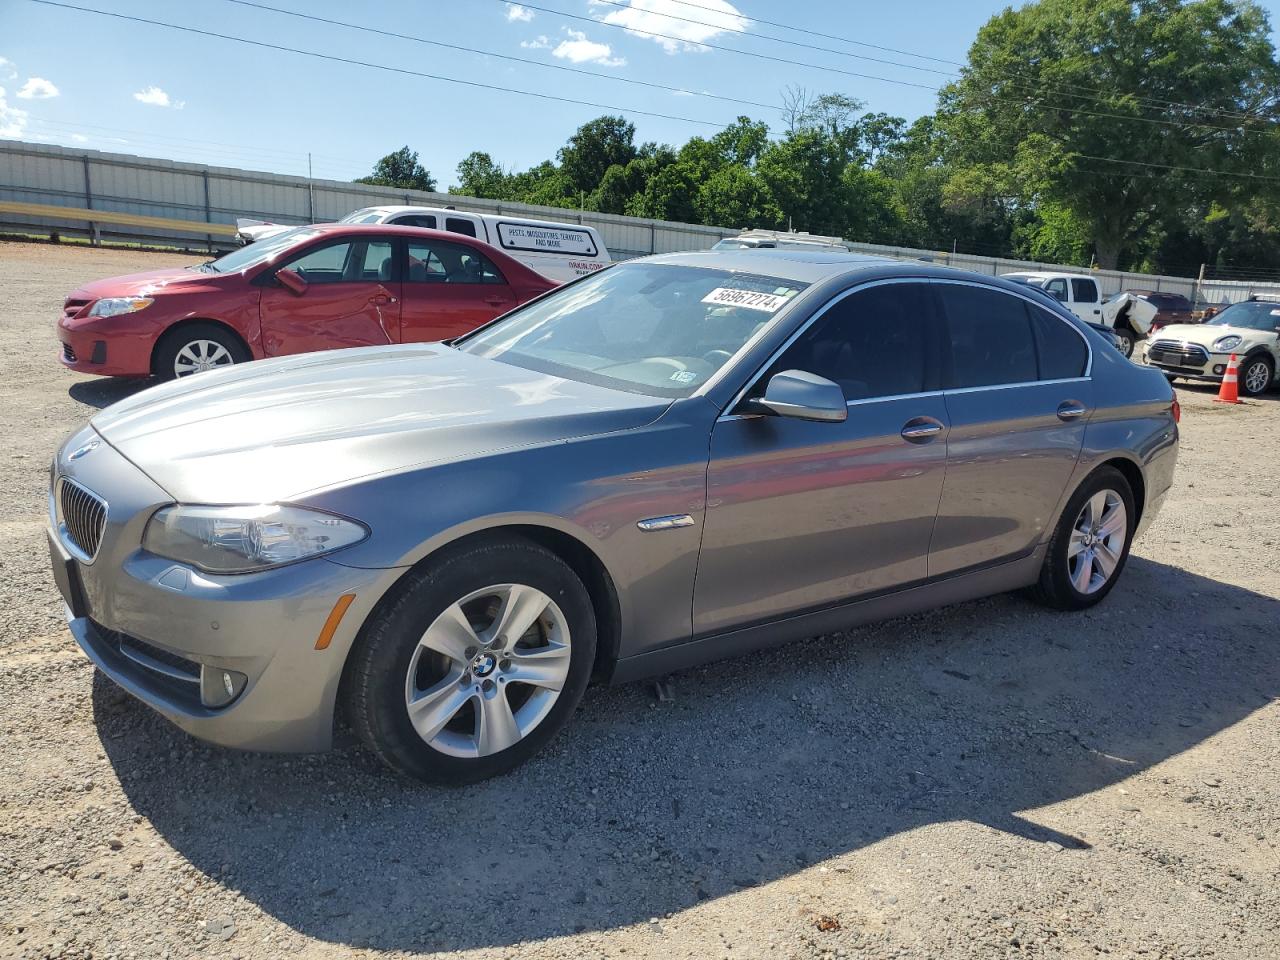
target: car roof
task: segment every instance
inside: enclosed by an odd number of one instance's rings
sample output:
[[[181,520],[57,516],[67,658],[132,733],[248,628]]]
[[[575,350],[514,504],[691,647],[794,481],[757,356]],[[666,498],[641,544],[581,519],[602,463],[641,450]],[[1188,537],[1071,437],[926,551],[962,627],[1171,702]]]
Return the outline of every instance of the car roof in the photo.
[[[985,274],[914,260],[905,260],[840,251],[776,248],[761,250],[707,250],[655,255],[628,262],[643,262],[698,267],[777,277],[812,284],[828,281],[860,282],[901,278],[956,280],[978,284],[1032,298],[1054,312],[1066,316],[1072,316],[1058,302],[1037,288]]]
[[[358,210],[376,211],[389,215],[395,215],[407,213],[416,213],[476,216],[495,216],[501,219],[519,223],[525,223],[558,227],[568,227],[576,230],[595,231],[596,228],[586,224],[572,223],[568,221],[556,221],[529,217],[513,214],[497,214],[480,211],[466,211],[443,207],[392,205],[375,205]]]
[[[1001,276],[1023,278],[1034,278],[1038,279],[1051,278],[1096,279],[1090,275],[1085,273],[1058,272],[1056,271],[1015,271],[1005,274],[1001,274]]]

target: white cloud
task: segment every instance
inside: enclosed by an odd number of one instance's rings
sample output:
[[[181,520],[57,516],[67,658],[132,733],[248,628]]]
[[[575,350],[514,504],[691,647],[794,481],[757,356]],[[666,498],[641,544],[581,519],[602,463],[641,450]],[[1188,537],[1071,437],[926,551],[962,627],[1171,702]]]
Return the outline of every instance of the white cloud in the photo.
[[[5,88],[0,87],[0,138],[22,138],[27,127],[28,115],[26,111],[10,106],[7,101]]]
[[[38,77],[29,77],[16,95],[20,99],[47,99],[59,96],[59,90],[53,83],[46,79]]]
[[[702,44],[724,33],[740,32],[746,30],[749,22],[728,0],[701,0],[697,8],[672,0],[631,0],[627,9],[615,9],[600,18],[605,23],[621,25],[636,36],[658,42],[670,55],[682,50],[707,51]],[[594,6],[604,6],[592,0]],[[653,32],[664,36],[652,36]]]
[[[133,94],[134,99],[144,104],[180,110],[185,106],[185,101],[173,100],[167,92],[157,86],[151,86]]]
[[[541,35],[531,41],[521,41],[520,46],[525,49],[549,49],[551,45],[550,40],[545,35]]]
[[[0,80],[13,80],[17,78],[18,74],[13,62],[4,57],[0,57]]]
[[[612,56],[611,45],[590,40],[584,32],[566,28],[565,31],[570,39],[561,41],[551,53],[555,58],[568,60],[574,64],[593,63],[611,67],[621,67],[627,65],[624,58]]]
[[[529,22],[533,20],[535,16],[535,12],[517,3],[507,3],[506,19],[510,22]]]
[[[74,142],[79,143],[84,143],[88,142],[89,138],[82,134],[76,133],[72,133],[71,138]]]

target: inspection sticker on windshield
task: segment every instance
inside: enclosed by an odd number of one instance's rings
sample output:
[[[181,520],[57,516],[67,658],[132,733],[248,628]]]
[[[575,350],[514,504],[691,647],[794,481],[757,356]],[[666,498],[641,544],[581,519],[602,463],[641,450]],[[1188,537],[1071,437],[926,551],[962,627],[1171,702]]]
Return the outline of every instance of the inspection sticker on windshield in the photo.
[[[790,296],[736,288],[719,287],[711,291],[701,302],[716,305],[741,307],[771,313],[776,312],[788,302]]]

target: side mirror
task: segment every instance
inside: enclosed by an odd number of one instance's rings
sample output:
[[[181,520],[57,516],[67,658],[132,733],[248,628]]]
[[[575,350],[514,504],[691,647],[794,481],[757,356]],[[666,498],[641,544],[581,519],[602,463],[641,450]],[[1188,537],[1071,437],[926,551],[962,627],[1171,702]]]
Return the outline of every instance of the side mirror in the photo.
[[[296,272],[286,268],[277,271],[275,275],[276,280],[283,286],[295,295],[301,295],[308,289],[308,284],[306,280]]]
[[[842,389],[831,381],[813,374],[798,370],[790,370],[777,373],[769,380],[764,396],[755,399],[752,404],[776,416],[824,422],[844,422],[847,417],[847,403]]]
[[[1052,298],[1061,303],[1066,303],[1067,299],[1065,293],[1057,291],[1046,291]]]

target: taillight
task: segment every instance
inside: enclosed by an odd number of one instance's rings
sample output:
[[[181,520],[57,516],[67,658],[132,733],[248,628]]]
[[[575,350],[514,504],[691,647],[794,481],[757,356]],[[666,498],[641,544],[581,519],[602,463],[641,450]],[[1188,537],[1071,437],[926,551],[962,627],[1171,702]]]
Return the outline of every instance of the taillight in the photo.
[[[1171,409],[1171,413],[1176,424],[1180,424],[1181,411],[1181,407],[1179,402],[1176,397],[1172,400]]]

